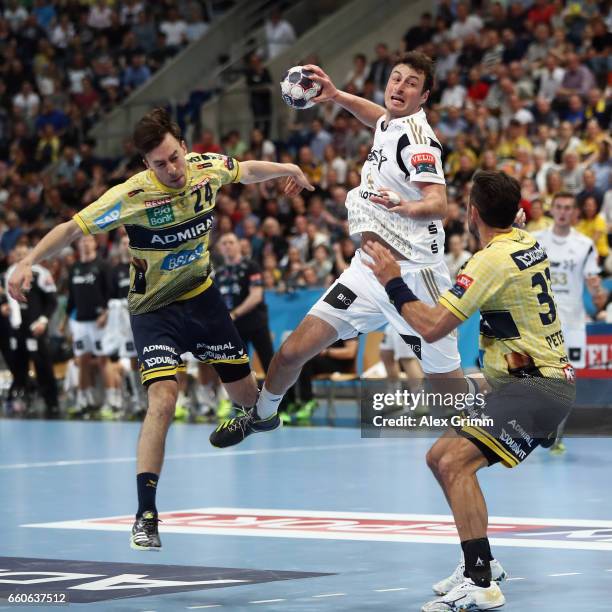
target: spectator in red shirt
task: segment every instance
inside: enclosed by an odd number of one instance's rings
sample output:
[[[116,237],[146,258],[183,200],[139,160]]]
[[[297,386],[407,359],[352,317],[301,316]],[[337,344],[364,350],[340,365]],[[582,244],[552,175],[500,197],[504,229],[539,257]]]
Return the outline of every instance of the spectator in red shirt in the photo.
[[[546,0],[535,0],[533,7],[528,11],[527,20],[534,26],[540,23],[549,24],[552,17],[555,13],[555,8],[553,3]]]

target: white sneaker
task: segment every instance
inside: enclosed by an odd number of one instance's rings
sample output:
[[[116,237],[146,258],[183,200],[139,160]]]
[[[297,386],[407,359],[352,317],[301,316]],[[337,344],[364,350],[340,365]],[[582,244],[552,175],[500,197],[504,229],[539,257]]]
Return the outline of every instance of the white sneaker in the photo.
[[[454,588],[464,582],[465,578],[464,574],[465,568],[465,564],[463,558],[462,558],[459,564],[450,576],[431,586],[433,590],[437,595],[444,595],[451,591]],[[491,560],[490,564],[491,566],[492,581],[499,583],[503,582],[507,578],[507,574],[501,565],[497,560]]]
[[[422,608],[422,612],[474,612],[480,610],[490,610],[499,608],[505,604],[505,598],[496,582],[491,582],[490,586],[486,588],[477,586],[469,579],[465,579],[462,583],[454,588],[447,594],[426,604]]]

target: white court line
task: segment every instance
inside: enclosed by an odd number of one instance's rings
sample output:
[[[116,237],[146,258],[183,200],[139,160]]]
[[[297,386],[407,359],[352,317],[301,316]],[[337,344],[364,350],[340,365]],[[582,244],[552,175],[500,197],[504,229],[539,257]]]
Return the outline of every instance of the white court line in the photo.
[[[310,597],[315,598],[322,598],[335,597],[344,596],[347,594],[345,593],[333,593],[329,594],[323,594],[312,596]]]
[[[519,581],[526,580],[526,578],[520,577],[513,577],[511,578],[506,578],[506,581]]]
[[[280,598],[280,599],[259,600],[252,601],[246,602],[248,603],[253,604],[274,603],[288,601],[285,599]]]
[[[301,446],[270,449],[262,449],[227,451],[213,451],[198,453],[171,454],[166,456],[165,460],[178,460],[200,458],[215,458],[233,456],[238,456],[279,453],[291,453],[309,451],[330,450],[354,448],[362,448],[367,445],[373,447],[379,445],[365,442],[350,444],[326,445]],[[23,469],[46,467],[60,467],[99,464],[130,463],[136,461],[136,456],[127,457],[109,458],[53,461],[11,464],[0,464],[0,470]]]
[[[378,592],[384,592],[403,591],[408,589],[406,587],[402,587],[400,588],[394,588],[380,589],[376,589],[373,591]]]
[[[210,604],[208,605],[190,606],[186,608],[189,609],[202,609],[209,608],[222,607],[222,605],[220,604]]]
[[[582,573],[580,572],[571,572],[567,573],[561,573],[551,574],[547,575],[550,577],[560,577],[578,575],[582,575]]]

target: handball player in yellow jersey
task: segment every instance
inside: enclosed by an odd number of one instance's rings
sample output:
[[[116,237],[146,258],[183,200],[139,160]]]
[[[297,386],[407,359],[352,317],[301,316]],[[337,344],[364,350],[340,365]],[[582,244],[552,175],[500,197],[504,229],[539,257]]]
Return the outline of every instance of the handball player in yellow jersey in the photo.
[[[480,469],[500,462],[509,469],[518,465],[539,445],[552,444],[558,426],[568,415],[575,397],[574,372],[566,354],[560,322],[551,289],[549,261],[545,250],[530,233],[511,226],[519,208],[520,184],[502,172],[481,172],[475,174],[467,211],[470,231],[479,239],[481,248],[462,268],[453,287],[441,295],[437,304],[432,307],[417,299],[401,278],[399,266],[389,251],[379,244],[373,243],[363,247],[374,261],[369,265],[399,313],[428,342],[433,342],[451,332],[479,309],[481,314],[480,347],[484,354],[483,373],[492,390],[481,403],[462,415],[461,423],[438,440],[428,452],[427,462],[441,486],[452,510],[465,559],[450,577],[434,585],[434,591],[444,596],[425,605],[422,612],[448,612],[452,610],[489,610],[503,606],[505,599],[496,581],[504,578],[492,573],[494,562],[487,537],[487,507],[475,473]]]
[[[124,226],[129,237],[132,262],[128,305],[143,385],[148,388],[148,408],[139,439],[137,455],[137,482],[139,506],[131,537],[132,549],[155,550],[161,548],[155,495],[163,461],[166,434],[174,415],[177,396],[176,373],[185,367],[179,356],[187,351],[216,369],[231,399],[238,404],[250,408],[256,404],[258,390],[245,347],[210,276],[209,235],[213,224],[216,193],[223,185],[234,182],[247,184],[287,176],[286,193],[291,196],[312,187],[297,165],[258,161],[239,162],[223,155],[188,153],[177,126],[163,109],[153,109],[135,125],[133,139],[147,169],[111,189],[68,221],[53,228],[17,266],[9,281],[9,292],[18,300],[25,301],[32,281],[32,265],[52,256],[83,235],[105,232]],[[254,431],[270,430],[280,426],[279,418],[258,419],[254,410],[247,425]],[[238,420],[238,426],[245,426],[244,420]]]

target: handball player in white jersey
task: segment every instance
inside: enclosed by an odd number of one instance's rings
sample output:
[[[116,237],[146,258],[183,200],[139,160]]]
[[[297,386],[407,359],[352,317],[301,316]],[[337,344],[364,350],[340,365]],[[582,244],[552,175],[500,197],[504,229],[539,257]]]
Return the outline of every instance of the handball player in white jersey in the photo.
[[[360,186],[350,191],[346,200],[350,234],[360,234],[362,245],[377,242],[389,249],[401,266],[402,278],[419,299],[431,305],[436,303],[440,294],[453,286],[443,257],[444,233],[441,221],[447,213],[446,189],[441,159],[442,148],[427,120],[423,107],[432,89],[434,66],[430,58],[420,52],[412,52],[401,57],[392,70],[385,92],[385,108],[361,97],[338,90],[325,72],[317,66],[308,65],[312,78],[323,87],[315,102],[334,101],[375,131],[372,148],[362,169]],[[449,335],[433,343],[427,343],[408,324],[391,303],[383,287],[365,263],[371,259],[359,248],[348,268],[314,306],[296,330],[289,336],[273,359],[255,410],[224,423],[211,435],[211,444],[221,447],[236,444],[258,429],[251,422],[274,415],[284,393],[297,379],[303,365],[338,339],[347,339],[391,324],[420,360],[421,366],[428,378],[463,378],[455,334]]]
[[[599,290],[601,282],[596,248],[592,240],[571,227],[576,207],[575,197],[570,192],[560,192],[554,196],[551,206],[553,225],[545,230],[533,232],[534,236],[546,251],[550,264],[551,282],[568,358],[574,368],[584,368],[586,364],[586,315],[583,296],[584,284],[593,295]],[[566,420],[558,428],[556,439],[550,450],[555,454],[562,454],[565,450],[562,438]],[[550,343],[561,339],[549,338]]]

